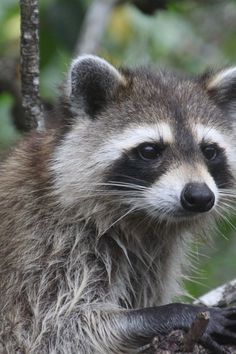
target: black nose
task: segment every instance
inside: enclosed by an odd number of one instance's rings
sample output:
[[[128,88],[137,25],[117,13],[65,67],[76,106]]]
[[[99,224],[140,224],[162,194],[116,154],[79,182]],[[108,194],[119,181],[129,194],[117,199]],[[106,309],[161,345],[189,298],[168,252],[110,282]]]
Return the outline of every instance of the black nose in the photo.
[[[186,210],[196,212],[204,212],[208,211],[213,207],[215,200],[215,196],[214,194],[205,183],[187,183],[181,193],[181,201],[182,207]]]

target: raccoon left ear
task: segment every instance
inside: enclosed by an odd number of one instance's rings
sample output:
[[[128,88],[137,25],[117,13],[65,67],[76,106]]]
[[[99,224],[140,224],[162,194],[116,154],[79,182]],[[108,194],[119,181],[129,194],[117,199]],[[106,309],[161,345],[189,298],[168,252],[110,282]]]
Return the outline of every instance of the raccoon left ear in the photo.
[[[116,95],[118,88],[125,85],[125,77],[114,67],[105,60],[99,57],[92,55],[83,55],[74,60],[71,65],[67,87],[67,93],[73,109],[76,111],[83,109],[91,118],[95,117],[97,112],[107,104]]]
[[[224,69],[214,74],[210,74],[206,75],[205,80],[205,87],[209,95],[215,102],[219,106],[228,113],[232,117],[236,118],[236,67],[232,67],[227,69]]]

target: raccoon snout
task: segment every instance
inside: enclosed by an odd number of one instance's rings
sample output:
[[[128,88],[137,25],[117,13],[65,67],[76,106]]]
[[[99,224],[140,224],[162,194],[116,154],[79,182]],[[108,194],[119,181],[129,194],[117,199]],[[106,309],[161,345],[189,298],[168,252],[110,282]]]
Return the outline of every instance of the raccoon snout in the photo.
[[[197,212],[206,212],[210,210],[214,205],[215,201],[215,196],[214,194],[205,183],[187,183],[181,193],[181,204],[184,209],[188,211]]]

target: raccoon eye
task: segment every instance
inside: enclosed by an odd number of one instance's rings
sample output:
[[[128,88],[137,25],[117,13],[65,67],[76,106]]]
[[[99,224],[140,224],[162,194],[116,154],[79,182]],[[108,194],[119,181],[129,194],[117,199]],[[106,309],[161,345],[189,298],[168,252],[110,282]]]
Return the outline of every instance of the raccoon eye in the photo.
[[[140,157],[144,160],[154,160],[158,158],[159,158],[160,155],[163,149],[164,148],[162,148],[156,144],[152,143],[145,143],[138,146],[137,150]]]
[[[202,147],[202,152],[205,158],[210,161],[214,160],[217,156],[218,154],[218,150],[216,146],[214,145],[210,145]]]

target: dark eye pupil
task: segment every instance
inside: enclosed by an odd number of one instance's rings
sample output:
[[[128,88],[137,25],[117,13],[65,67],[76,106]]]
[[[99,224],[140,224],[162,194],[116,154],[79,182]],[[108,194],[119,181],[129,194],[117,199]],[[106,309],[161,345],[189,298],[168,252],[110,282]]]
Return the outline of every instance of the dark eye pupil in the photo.
[[[203,148],[203,150],[202,150],[204,155],[206,159],[210,160],[214,160],[216,158],[217,154],[217,149],[213,146],[210,146]]]
[[[153,160],[158,158],[160,154],[160,150],[157,145],[153,144],[144,144],[146,145],[141,145],[138,149],[139,156],[143,159],[148,160]]]

